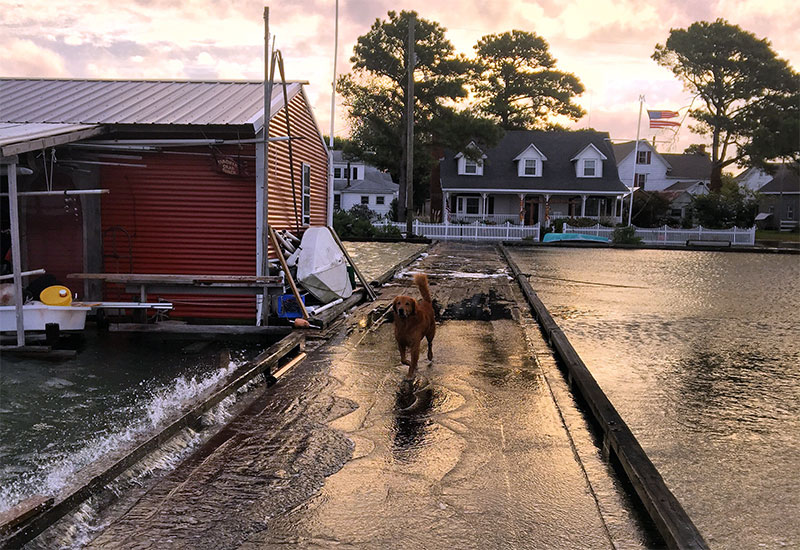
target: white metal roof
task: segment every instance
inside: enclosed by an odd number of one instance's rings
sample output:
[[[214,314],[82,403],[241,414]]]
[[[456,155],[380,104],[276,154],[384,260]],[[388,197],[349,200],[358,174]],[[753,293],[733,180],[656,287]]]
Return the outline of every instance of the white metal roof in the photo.
[[[0,78],[0,123],[110,124],[177,125],[252,125],[260,129],[263,115],[263,82],[251,81],[200,81],[25,79]],[[275,84],[270,109],[274,115],[283,105],[282,86]],[[289,101],[301,90],[303,82],[290,82],[287,87]]]
[[[75,141],[101,133],[102,129],[99,125],[73,124],[43,123],[0,123],[0,156],[9,156],[36,149]]]

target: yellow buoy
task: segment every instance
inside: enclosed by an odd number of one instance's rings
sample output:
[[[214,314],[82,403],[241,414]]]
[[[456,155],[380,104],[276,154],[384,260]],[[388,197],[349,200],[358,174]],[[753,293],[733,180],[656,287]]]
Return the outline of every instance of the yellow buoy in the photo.
[[[45,288],[40,294],[40,300],[44,305],[61,306],[69,306],[72,302],[72,298],[70,290],[67,287],[56,285]]]

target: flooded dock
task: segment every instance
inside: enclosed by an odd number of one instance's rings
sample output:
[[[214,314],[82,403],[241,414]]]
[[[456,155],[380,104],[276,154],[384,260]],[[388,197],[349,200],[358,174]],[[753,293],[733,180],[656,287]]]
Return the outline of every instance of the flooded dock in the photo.
[[[326,340],[308,341],[306,359],[287,373],[172,472],[126,494],[104,512],[79,546],[90,548],[180,548],[247,549],[295,546],[306,548],[346,547],[351,548],[656,548],[665,546],[613,470],[604,460],[581,411],[576,405],[501,255],[494,248],[438,244],[385,287],[377,300],[353,310]],[[417,296],[410,275],[427,272],[440,317],[431,364],[423,360],[413,386],[403,382],[407,367],[401,366],[388,313],[391,299],[402,292]]]

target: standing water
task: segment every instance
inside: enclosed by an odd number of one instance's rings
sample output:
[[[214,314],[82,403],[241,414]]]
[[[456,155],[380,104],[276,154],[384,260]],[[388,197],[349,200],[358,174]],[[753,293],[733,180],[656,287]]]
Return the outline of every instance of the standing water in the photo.
[[[190,403],[205,390],[221,381],[239,364],[256,355],[266,345],[191,342],[118,333],[100,334],[87,330],[76,359],[54,362],[3,355],[0,376],[0,513],[33,494],[53,495],[70,483],[76,473],[104,455],[124,447],[142,434],[152,432],[157,425]]]
[[[713,549],[800,548],[800,363],[800,257],[785,255],[676,251],[545,248],[534,251],[514,251],[515,259],[597,380],[627,423]]]

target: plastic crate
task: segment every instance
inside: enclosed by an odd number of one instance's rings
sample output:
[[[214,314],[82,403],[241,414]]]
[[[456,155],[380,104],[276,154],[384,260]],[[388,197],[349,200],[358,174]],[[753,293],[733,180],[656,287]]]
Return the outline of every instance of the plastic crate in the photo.
[[[280,318],[292,319],[302,317],[302,313],[296,299],[293,294],[285,294],[278,297],[277,310],[277,316]],[[303,304],[305,305],[305,295],[300,295]]]

